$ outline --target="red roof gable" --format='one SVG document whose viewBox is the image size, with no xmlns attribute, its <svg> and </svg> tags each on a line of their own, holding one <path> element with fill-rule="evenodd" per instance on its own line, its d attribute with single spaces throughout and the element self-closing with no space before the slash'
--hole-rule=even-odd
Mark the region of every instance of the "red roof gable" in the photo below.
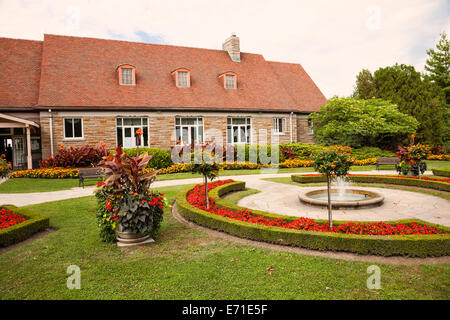
<svg viewBox="0 0 450 320">
<path fill-rule="evenodd" d="M 289 93 L 301 110 L 306 111 L 317 111 L 327 103 L 327 99 L 313 81 L 300 64 L 273 62 L 270 61 L 269 63 Z"/>
<path fill-rule="evenodd" d="M 40 72 L 42 55 L 42 41 L 21 40 L 17 39 L 0 38 L 0 108 L 25 108 L 33 106 L 37 103 L 38 99 Z"/>
<path fill-rule="evenodd" d="M 9 96 L 0 95 L 4 106 L 30 106 L 37 103 L 37 107 L 72 108 L 82 107 L 96 109 L 114 107 L 122 109 L 145 108 L 191 108 L 275 111 L 314 111 L 326 103 L 326 99 L 300 65 L 270 62 L 266 61 L 262 55 L 246 53 L 241 53 L 241 62 L 233 62 L 226 51 L 100 39 L 51 35 L 45 35 L 41 57 L 42 42 L 5 39 L 0 39 L 0 58 L 12 56 L 10 64 L 6 64 L 8 73 L 0 75 L 6 79 L 0 84 L 1 92 L 9 92 Z M 136 86 L 121 86 L 118 82 L 117 67 L 123 64 L 130 64 L 136 68 Z M 177 88 L 171 72 L 180 67 L 190 70 L 191 84 L 189 88 Z M 228 70 L 237 74 L 237 90 L 225 90 L 219 76 Z M 20 72 L 20 81 L 12 76 Z M 40 62 L 41 64 L 40 81 L 38 81 Z"/>
</svg>

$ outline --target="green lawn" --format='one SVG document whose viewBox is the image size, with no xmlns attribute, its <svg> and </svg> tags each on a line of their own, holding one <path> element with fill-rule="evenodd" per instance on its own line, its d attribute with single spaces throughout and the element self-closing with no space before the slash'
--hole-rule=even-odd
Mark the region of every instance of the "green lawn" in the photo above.
<svg viewBox="0 0 450 320">
<path fill-rule="evenodd" d="M 42 192 L 64 190 L 70 189 L 74 187 L 78 187 L 79 179 L 44 179 L 22 178 L 16 178 L 14 179 L 10 179 L 0 184 L 0 193 L 23 193 Z M 96 179 L 85 179 L 85 186 L 95 185 L 98 180 Z"/>
<path fill-rule="evenodd" d="M 213 237 L 204 232 L 186 227 L 174 220 L 167 209 L 160 234 L 155 243 L 142 247 L 122 249 L 99 241 L 95 215 L 96 206 L 94 196 L 29 206 L 33 209 L 50 215 L 50 224 L 56 231 L 27 244 L 0 255 L 0 299 L 450 299 L 450 268 L 448 264 L 420 265 L 413 266 L 380 264 L 382 290 L 367 290 L 366 285 L 368 263 L 321 258 L 257 248 Z M 81 290 L 70 290 L 66 289 L 67 267 L 74 264 L 81 268 Z M 158 189 L 172 201 L 179 190 L 185 186 Z M 270 275 L 268 269 L 271 265 L 274 269 Z M 237 199 L 239 194 L 230 195 Z"/>
</svg>

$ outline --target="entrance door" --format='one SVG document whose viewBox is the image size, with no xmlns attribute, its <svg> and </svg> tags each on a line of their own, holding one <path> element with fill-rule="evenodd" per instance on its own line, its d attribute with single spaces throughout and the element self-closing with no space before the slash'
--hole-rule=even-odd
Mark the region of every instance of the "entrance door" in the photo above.
<svg viewBox="0 0 450 320">
<path fill-rule="evenodd" d="M 134 146 L 134 138 L 132 132 L 132 128 L 128 127 L 125 127 L 124 130 L 124 135 L 123 148 L 133 148 Z"/>
<path fill-rule="evenodd" d="M 25 142 L 24 137 L 14 137 L 13 142 L 14 140 L 13 157 L 14 163 L 14 167 L 20 167 L 24 165 L 25 163 Z"/>
</svg>

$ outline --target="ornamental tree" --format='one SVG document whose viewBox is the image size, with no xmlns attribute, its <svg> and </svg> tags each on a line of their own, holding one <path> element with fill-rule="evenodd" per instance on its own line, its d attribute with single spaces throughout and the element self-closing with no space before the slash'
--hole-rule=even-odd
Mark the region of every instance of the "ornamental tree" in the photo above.
<svg viewBox="0 0 450 320">
<path fill-rule="evenodd" d="M 395 146 L 400 144 L 412 134 L 413 134 L 418 126 L 417 120 L 410 116 L 400 112 L 395 104 L 379 99 L 362 100 L 347 98 L 334 98 L 329 100 L 326 106 L 321 107 L 320 111 L 311 114 L 310 117 L 314 124 L 314 134 L 319 143 L 327 145 L 347 145 L 352 147 L 371 146 L 379 147 L 388 146 Z"/>
<path fill-rule="evenodd" d="M 312 160 L 315 171 L 319 172 L 321 174 L 326 176 L 327 185 L 328 205 L 328 213 L 329 225 L 330 229 L 333 227 L 332 222 L 332 215 L 330 193 L 330 183 L 332 178 L 336 176 L 345 176 L 348 172 L 353 161 L 351 159 L 347 149 L 340 147 L 329 147 L 317 152 L 313 154 Z"/>
<path fill-rule="evenodd" d="M 220 168 L 217 163 L 217 159 L 212 151 L 204 146 L 200 146 L 202 147 L 194 151 L 193 156 L 194 160 L 194 164 L 192 168 L 192 173 L 199 173 L 203 175 L 206 206 L 206 208 L 209 208 L 208 185 L 208 179 L 211 181 L 218 177 L 218 173 Z"/>
</svg>

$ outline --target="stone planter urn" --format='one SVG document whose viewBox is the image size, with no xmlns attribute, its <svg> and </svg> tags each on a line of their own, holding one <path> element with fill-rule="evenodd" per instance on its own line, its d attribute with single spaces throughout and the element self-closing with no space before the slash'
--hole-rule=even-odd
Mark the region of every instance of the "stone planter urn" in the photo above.
<svg viewBox="0 0 450 320">
<path fill-rule="evenodd" d="M 136 233 L 132 232 L 124 231 L 122 225 L 119 223 L 116 230 L 117 236 L 117 246 L 120 247 L 136 246 L 154 242 L 154 241 L 149 235 L 141 233 Z"/>
</svg>

